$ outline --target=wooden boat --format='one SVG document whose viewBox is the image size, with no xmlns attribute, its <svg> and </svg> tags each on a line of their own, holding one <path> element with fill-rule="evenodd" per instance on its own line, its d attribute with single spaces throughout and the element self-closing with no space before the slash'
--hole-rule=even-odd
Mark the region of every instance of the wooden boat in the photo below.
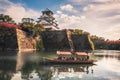
<svg viewBox="0 0 120 80">
<path fill-rule="evenodd" d="M 71 52 L 63 51 L 57 51 L 58 57 L 56 58 L 44 58 L 42 61 L 42 63 L 47 64 L 93 64 L 94 60 L 89 59 L 89 57 L 87 53 L 85 52 L 76 52 L 74 56 Z"/>
<path fill-rule="evenodd" d="M 51 59 L 46 59 L 45 63 L 49 63 L 52 64 L 50 63 L 57 64 L 93 64 L 94 60 L 87 60 L 83 61 L 77 60 L 58 60 L 55 58 L 49 58 Z"/>
</svg>

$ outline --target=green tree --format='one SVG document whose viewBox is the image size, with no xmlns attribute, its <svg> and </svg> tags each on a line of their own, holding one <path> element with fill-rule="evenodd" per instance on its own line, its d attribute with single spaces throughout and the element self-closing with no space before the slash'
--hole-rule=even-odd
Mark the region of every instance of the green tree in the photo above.
<svg viewBox="0 0 120 80">
<path fill-rule="evenodd" d="M 20 23 L 20 26 L 23 28 L 21 29 L 31 34 L 33 34 L 34 30 L 35 23 L 32 21 L 35 21 L 31 18 L 22 18 L 22 23 Z"/>
<path fill-rule="evenodd" d="M 73 34 L 78 34 L 82 35 L 83 34 L 83 30 L 75 29 L 73 32 Z"/>
<path fill-rule="evenodd" d="M 0 20 L 1 22 L 5 22 L 4 18 L 4 14 L 0 14 Z"/>
<path fill-rule="evenodd" d="M 39 24 L 36 24 L 32 21 L 35 21 L 31 18 L 24 18 L 23 17 L 22 22 L 20 25 L 24 31 L 25 31 L 33 35 L 33 37 L 40 36 L 38 35 L 42 34 L 40 33 L 46 29 L 42 26 L 44 25 Z"/>
<path fill-rule="evenodd" d="M 96 49 L 104 49 L 106 47 L 105 43 L 105 39 L 103 37 L 99 37 L 95 35 L 94 35 L 90 37 L 91 39 L 94 43 Z"/>
<path fill-rule="evenodd" d="M 40 24 L 36 24 L 34 28 L 34 34 L 36 35 L 40 35 L 42 31 L 46 31 L 45 30 L 44 26 Z"/>
<path fill-rule="evenodd" d="M 36 48 L 40 50 L 44 50 L 44 44 L 43 46 L 42 36 L 41 36 L 43 31 L 45 31 L 45 30 L 44 26 L 40 24 L 37 24 L 34 26 L 33 35 L 36 39 L 37 42 L 36 47 Z"/>
<path fill-rule="evenodd" d="M 53 15 L 55 14 L 50 10 L 47 8 L 43 11 L 42 10 L 42 15 L 39 17 L 41 18 L 37 18 L 40 20 L 37 21 L 38 23 L 46 26 L 47 25 L 55 27 L 57 29 L 59 29 L 57 22 L 54 17 Z M 43 23 L 43 21 L 44 21 L 44 22 Z"/>
<path fill-rule="evenodd" d="M 0 22 L 6 22 L 11 23 L 15 23 L 15 21 L 8 15 L 0 14 Z"/>
</svg>

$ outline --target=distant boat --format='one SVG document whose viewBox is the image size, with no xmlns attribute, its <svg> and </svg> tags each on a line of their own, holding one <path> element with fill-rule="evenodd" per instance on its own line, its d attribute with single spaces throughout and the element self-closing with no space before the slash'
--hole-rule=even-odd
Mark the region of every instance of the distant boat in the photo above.
<svg viewBox="0 0 120 80">
<path fill-rule="evenodd" d="M 94 60 L 89 59 L 89 55 L 85 52 L 75 52 L 73 55 L 71 52 L 67 51 L 57 51 L 57 53 L 58 57 L 56 58 L 45 58 L 43 62 L 43 63 L 48 64 L 93 64 Z"/>
</svg>

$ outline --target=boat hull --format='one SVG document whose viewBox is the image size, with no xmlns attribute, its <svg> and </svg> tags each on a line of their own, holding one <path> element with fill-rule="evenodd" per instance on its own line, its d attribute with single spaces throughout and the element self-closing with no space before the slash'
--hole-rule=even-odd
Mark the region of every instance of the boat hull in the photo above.
<svg viewBox="0 0 120 80">
<path fill-rule="evenodd" d="M 84 61 L 76 60 L 63 60 L 51 59 L 47 59 L 43 61 L 40 63 L 49 64 L 93 64 L 94 60 L 88 60 Z"/>
</svg>

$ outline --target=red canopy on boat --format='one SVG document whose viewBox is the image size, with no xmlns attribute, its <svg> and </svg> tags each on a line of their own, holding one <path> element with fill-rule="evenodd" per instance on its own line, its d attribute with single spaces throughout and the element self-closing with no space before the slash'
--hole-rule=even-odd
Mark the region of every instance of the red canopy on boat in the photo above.
<svg viewBox="0 0 120 80">
<path fill-rule="evenodd" d="M 83 56 L 87 56 L 88 54 L 85 52 L 76 52 L 77 55 Z"/>
<path fill-rule="evenodd" d="M 57 51 L 57 54 L 60 55 L 60 54 L 63 55 L 71 55 L 73 53 L 66 51 Z"/>
</svg>

